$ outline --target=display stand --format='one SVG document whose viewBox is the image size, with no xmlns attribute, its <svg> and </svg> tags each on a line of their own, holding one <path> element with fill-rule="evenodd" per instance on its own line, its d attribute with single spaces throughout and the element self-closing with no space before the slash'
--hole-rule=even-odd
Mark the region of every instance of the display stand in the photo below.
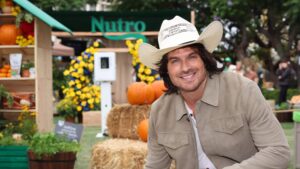
<svg viewBox="0 0 300 169">
<path fill-rule="evenodd" d="M 9 60 L 9 55 L 12 53 L 19 53 L 23 55 L 22 60 L 29 60 L 34 63 L 35 71 L 35 76 L 27 78 L 22 77 L 20 78 L 15 78 L 9 77 L 0 79 L 0 84 L 3 84 L 6 89 L 10 92 L 14 92 L 21 93 L 25 92 L 29 93 L 33 93 L 35 97 L 33 98 L 35 105 L 34 109 L 29 110 L 32 111 L 37 112 L 36 121 L 39 131 L 44 132 L 48 132 L 53 130 L 53 126 L 52 83 L 52 55 L 51 32 L 52 27 L 71 33 L 71 31 L 63 25 L 47 14 L 28 1 L 22 0 L 13 0 L 15 4 L 20 6 L 29 13 L 31 13 L 34 17 L 34 40 L 35 44 L 30 46 L 22 47 L 18 45 L 0 45 L 0 56 L 6 60 Z M 9 23 L 14 25 L 16 17 L 11 14 L 0 14 L 0 25 Z M 8 113 L 12 114 L 21 112 L 21 109 L 0 109 L 0 112 Z"/>
<path fill-rule="evenodd" d="M 101 91 L 101 116 L 102 114 L 101 121 L 101 129 L 100 133 L 97 134 L 96 137 L 101 137 L 108 136 L 106 123 L 107 115 L 111 109 L 112 107 L 111 85 L 111 81 L 115 81 L 116 77 L 116 68 L 115 53 L 113 52 L 96 52 L 94 56 L 94 83 L 96 84 L 100 83 Z"/>
</svg>

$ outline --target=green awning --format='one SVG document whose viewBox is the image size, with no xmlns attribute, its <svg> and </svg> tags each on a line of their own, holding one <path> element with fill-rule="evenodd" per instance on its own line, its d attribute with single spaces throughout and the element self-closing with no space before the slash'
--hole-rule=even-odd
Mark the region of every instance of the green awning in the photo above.
<svg viewBox="0 0 300 169">
<path fill-rule="evenodd" d="M 68 28 L 49 15 L 43 11 L 27 0 L 12 0 L 16 3 L 25 9 L 30 13 L 36 17 L 43 21 L 48 25 L 53 28 L 58 28 L 56 29 L 62 30 L 71 33 L 73 32 Z"/>
</svg>

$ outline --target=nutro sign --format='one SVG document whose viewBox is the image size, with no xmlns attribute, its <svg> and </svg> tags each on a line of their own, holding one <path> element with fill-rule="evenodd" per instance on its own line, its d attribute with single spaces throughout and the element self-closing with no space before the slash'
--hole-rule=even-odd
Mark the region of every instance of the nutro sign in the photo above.
<svg viewBox="0 0 300 169">
<path fill-rule="evenodd" d="M 123 40 L 128 38 L 143 39 L 144 42 L 148 41 L 147 40 L 145 36 L 139 33 L 146 30 L 146 26 L 145 22 L 141 21 L 126 21 L 121 18 L 116 19 L 118 20 L 112 21 L 107 21 L 102 17 L 97 18 L 93 16 L 92 15 L 91 22 L 91 32 L 97 32 L 97 30 L 103 33 L 103 36 L 108 39 L 113 40 Z M 125 34 L 121 35 L 115 35 L 113 36 L 105 35 L 106 32 L 125 32 Z M 135 33 L 128 33 L 130 32 L 137 32 Z"/>
</svg>

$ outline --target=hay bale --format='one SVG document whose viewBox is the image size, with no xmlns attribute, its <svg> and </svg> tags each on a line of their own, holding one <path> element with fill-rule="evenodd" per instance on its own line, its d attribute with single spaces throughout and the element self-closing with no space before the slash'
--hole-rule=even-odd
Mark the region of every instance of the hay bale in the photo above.
<svg viewBox="0 0 300 169">
<path fill-rule="evenodd" d="M 137 132 L 137 127 L 140 122 L 145 119 L 149 117 L 150 105 L 135 105 L 124 104 L 120 105 L 117 105 L 112 108 L 107 117 L 107 125 L 109 137 L 110 136 L 114 138 L 124 138 L 135 139 L 139 139 Z"/>
<path fill-rule="evenodd" d="M 135 140 L 123 139 L 110 139 L 100 142 L 93 146 L 91 160 L 91 169 L 143 169 L 144 167 L 146 157 L 147 153 L 147 143 Z M 169 169 L 175 169 L 174 161 Z"/>
<path fill-rule="evenodd" d="M 146 156 L 147 150 L 147 144 L 143 142 L 134 140 L 124 139 L 110 139 L 99 143 L 94 146 L 92 151 L 91 164 L 91 168 L 94 169 L 142 169 L 144 164 L 144 160 Z"/>
</svg>

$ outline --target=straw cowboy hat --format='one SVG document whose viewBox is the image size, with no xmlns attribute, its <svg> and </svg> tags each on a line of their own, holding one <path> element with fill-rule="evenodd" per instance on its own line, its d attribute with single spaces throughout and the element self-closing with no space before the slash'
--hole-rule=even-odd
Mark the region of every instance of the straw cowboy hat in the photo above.
<svg viewBox="0 0 300 169">
<path fill-rule="evenodd" d="M 193 24 L 182 18 L 176 15 L 173 19 L 169 20 L 163 20 L 158 36 L 159 49 L 151 45 L 146 43 L 142 43 L 139 48 L 139 54 L 141 62 L 147 66 L 156 69 L 157 67 L 156 63 L 160 61 L 162 56 L 171 51 L 185 46 L 197 43 L 203 44 L 206 49 L 211 53 L 217 47 L 221 40 L 223 33 L 223 27 L 220 21 L 214 21 L 205 28 L 199 36 L 199 34 L 196 28 Z"/>
</svg>

